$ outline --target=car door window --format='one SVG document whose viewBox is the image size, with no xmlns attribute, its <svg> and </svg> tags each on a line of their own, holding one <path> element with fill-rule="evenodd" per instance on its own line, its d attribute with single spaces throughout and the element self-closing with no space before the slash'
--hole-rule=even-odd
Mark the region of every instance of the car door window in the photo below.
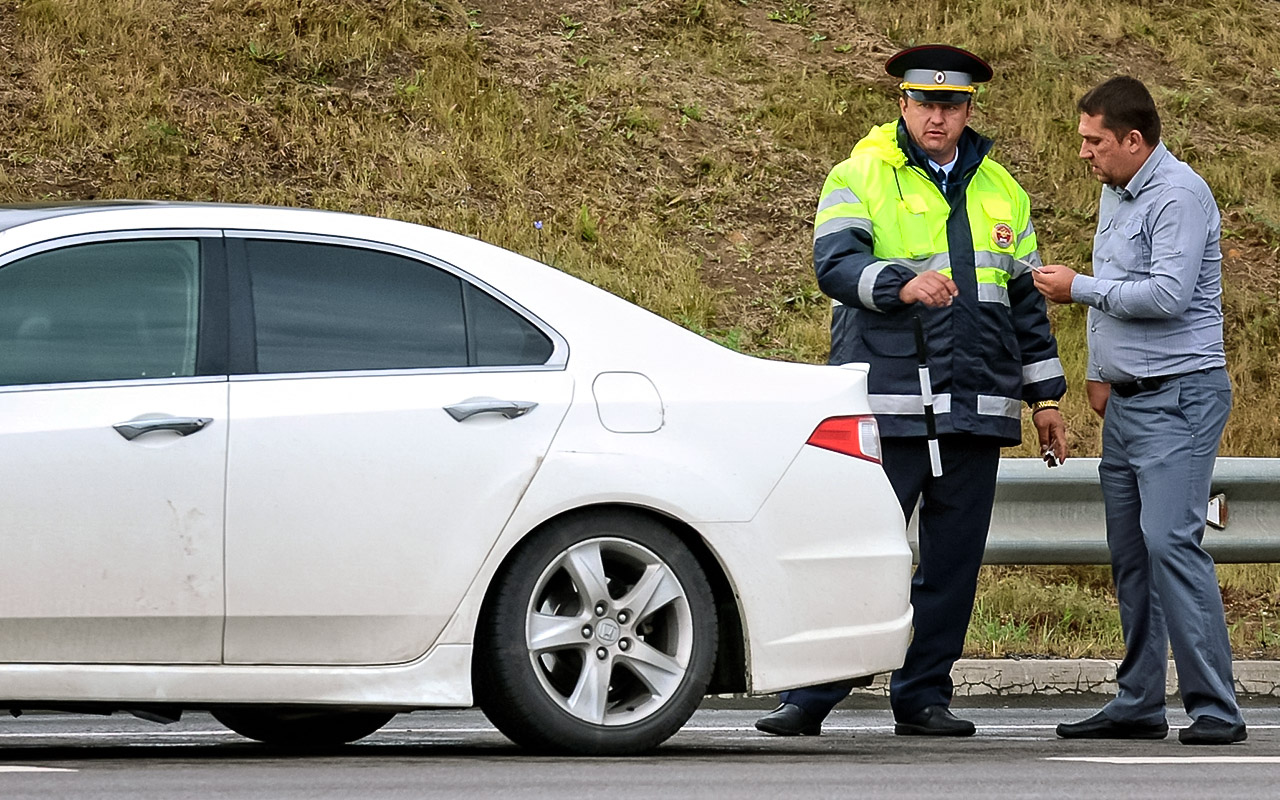
<svg viewBox="0 0 1280 800">
<path fill-rule="evenodd" d="M 246 244 L 255 321 L 257 369 L 262 373 L 465 366 L 467 362 L 460 279 L 407 258 L 383 252 L 323 244 L 282 241 L 250 240 Z"/>
<path fill-rule="evenodd" d="M 408 257 L 381 251 L 323 243 L 250 239 L 245 244 L 254 319 L 256 370 L 261 373 L 374 370 L 534 364 L 544 363 L 553 350 L 551 341 L 533 325 L 506 306 L 447 271 Z"/>
<path fill-rule="evenodd" d="M 80 244 L 34 254 L 0 268 L 0 385 L 15 385 L 193 376 L 196 369 L 200 274 L 200 244 L 194 240 L 138 240 Z"/>
</svg>

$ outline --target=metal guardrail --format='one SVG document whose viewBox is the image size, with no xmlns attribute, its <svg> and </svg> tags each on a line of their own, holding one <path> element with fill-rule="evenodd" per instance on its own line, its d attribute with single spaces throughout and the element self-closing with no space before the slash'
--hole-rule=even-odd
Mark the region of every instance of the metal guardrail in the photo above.
<svg viewBox="0 0 1280 800">
<path fill-rule="evenodd" d="M 1099 459 L 1072 458 L 1060 467 L 1049 469 L 1039 459 L 1025 458 L 1001 458 L 993 517 L 983 563 L 992 564 L 1109 564 L 1102 498 L 1097 472 Z M 1280 563 L 1280 458 L 1218 458 L 1215 467 L 1211 493 L 1222 496 L 1220 513 L 1225 525 L 1222 529 L 1208 527 L 1203 545 L 1218 563 Z M 915 549 L 915 526 L 913 520 L 908 533 Z"/>
</svg>

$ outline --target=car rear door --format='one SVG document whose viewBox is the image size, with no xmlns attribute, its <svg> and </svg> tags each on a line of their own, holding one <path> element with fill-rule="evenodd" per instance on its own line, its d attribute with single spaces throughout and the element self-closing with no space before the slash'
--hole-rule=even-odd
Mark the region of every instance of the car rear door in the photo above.
<svg viewBox="0 0 1280 800">
<path fill-rule="evenodd" d="M 222 532 L 226 441 L 225 312 L 213 287 L 222 284 L 220 234 L 150 232 L 81 237 L 47 243 L 0 257 L 0 539 L 4 576 L 0 584 L 0 661 L 60 663 L 217 663 L 221 658 L 223 613 Z"/>
<path fill-rule="evenodd" d="M 345 664 L 405 662 L 425 653 L 447 623 L 540 463 L 567 409 L 574 387 L 564 367 L 566 347 L 556 334 L 449 268 L 409 253 L 350 241 L 229 232 L 233 306 L 233 366 L 227 504 L 227 616 L 225 646 L 227 663 Z"/>
</svg>

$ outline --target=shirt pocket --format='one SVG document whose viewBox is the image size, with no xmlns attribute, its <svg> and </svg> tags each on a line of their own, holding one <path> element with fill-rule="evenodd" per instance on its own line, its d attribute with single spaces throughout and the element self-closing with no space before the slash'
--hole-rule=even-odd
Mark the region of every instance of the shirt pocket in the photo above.
<svg viewBox="0 0 1280 800">
<path fill-rule="evenodd" d="M 1143 219 L 1139 217 L 1126 220 L 1118 226 L 1117 248 L 1115 256 L 1123 267 L 1131 273 L 1141 276 L 1149 275 L 1151 270 L 1151 253 L 1149 237 L 1144 229 Z"/>
<path fill-rule="evenodd" d="M 984 220 L 991 228 L 986 232 L 986 238 L 991 248 L 998 251 L 1012 254 L 1016 249 L 1018 231 L 1013 227 L 1012 207 L 1008 200 L 997 197 L 982 197 L 981 204 Z M 975 238 L 976 243 L 982 240 Z"/>
<path fill-rule="evenodd" d="M 903 247 L 910 258 L 924 258 L 934 254 L 933 236 L 929 219 L 927 199 L 919 195 L 909 194 L 901 198 L 898 205 L 898 215 L 899 231 Z"/>
</svg>

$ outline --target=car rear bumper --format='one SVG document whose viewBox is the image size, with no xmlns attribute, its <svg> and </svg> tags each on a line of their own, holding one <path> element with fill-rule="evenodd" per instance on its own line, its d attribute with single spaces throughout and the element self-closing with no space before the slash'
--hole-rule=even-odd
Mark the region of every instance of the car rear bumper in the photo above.
<svg viewBox="0 0 1280 800">
<path fill-rule="evenodd" d="M 744 620 L 750 692 L 757 694 L 885 672 L 900 666 L 910 636 L 912 612 L 909 600 L 912 560 L 903 517 L 890 484 L 878 464 L 806 446 L 751 522 L 703 526 L 707 539 L 732 576 Z"/>
<path fill-rule="evenodd" d="M 907 612 L 891 622 L 874 625 L 853 625 L 842 628 L 811 629 L 795 636 L 758 645 L 752 651 L 750 693 L 767 694 L 789 689 L 888 672 L 900 667 L 910 636 L 912 612 L 909 606 Z"/>
</svg>

